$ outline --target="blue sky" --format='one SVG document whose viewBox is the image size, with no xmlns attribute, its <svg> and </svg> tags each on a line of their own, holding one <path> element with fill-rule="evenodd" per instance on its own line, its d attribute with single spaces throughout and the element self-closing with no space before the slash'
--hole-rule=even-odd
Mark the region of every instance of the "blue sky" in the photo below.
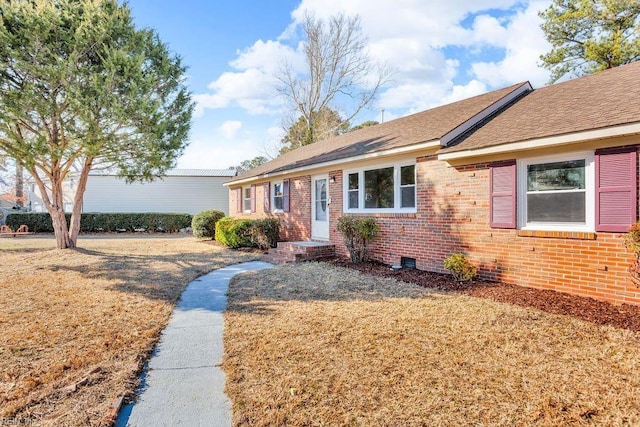
<svg viewBox="0 0 640 427">
<path fill-rule="evenodd" d="M 392 79 L 380 92 L 372 107 L 361 112 L 352 123 L 380 119 L 380 110 L 385 109 L 385 121 L 527 80 L 538 88 L 548 80 L 548 72 L 538 66 L 539 55 L 549 49 L 539 27 L 538 12 L 548 6 L 549 0 L 518 1 L 514 0 L 300 0 L 256 1 L 184 0 L 180 2 L 164 0 L 129 0 L 135 22 L 140 26 L 154 28 L 172 51 L 180 55 L 189 68 L 187 82 L 197 104 L 188 146 L 178 163 L 180 168 L 225 168 L 260 155 L 275 155 L 282 133 L 282 118 L 291 112 L 276 94 L 274 73 L 285 58 L 294 63 L 300 63 L 299 24 L 306 10 L 321 18 L 341 12 L 359 15 L 372 59 L 391 65 L 395 71 Z"/>
</svg>

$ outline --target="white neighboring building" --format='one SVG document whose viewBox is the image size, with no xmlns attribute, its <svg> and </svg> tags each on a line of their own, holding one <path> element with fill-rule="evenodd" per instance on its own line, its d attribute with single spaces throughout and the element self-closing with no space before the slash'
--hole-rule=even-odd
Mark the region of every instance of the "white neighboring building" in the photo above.
<svg viewBox="0 0 640 427">
<path fill-rule="evenodd" d="M 229 203 L 229 192 L 222 184 L 237 174 L 235 169 L 174 169 L 169 171 L 162 177 L 150 182 L 136 182 L 128 184 L 117 176 L 101 172 L 94 172 L 89 175 L 83 201 L 82 212 L 124 212 L 145 213 L 150 212 L 195 214 L 203 210 L 216 209 L 228 215 Z M 31 182 L 29 199 L 32 212 L 45 212 L 37 186 Z M 64 189 L 65 211 L 70 212 L 73 197 L 78 179 L 71 178 Z"/>
</svg>

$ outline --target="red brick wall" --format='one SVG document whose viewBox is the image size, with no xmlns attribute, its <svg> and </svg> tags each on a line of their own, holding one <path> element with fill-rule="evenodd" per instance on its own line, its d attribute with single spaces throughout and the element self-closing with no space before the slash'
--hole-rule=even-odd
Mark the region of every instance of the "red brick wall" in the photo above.
<svg viewBox="0 0 640 427">
<path fill-rule="evenodd" d="M 533 232 L 489 228 L 489 169 L 487 163 L 455 167 L 431 157 L 417 158 L 417 214 L 384 214 L 374 215 L 382 230 L 372 244 L 372 258 L 388 264 L 399 264 L 401 256 L 416 258 L 418 269 L 441 272 L 446 272 L 442 265 L 444 258 L 455 252 L 463 252 L 478 269 L 481 277 L 529 287 L 554 290 L 591 297 L 616 303 L 640 304 L 640 289 L 631 282 L 628 270 L 631 259 L 624 246 L 624 233 L 579 233 Z M 304 240 L 310 237 L 310 176 L 291 179 L 291 213 L 279 215 L 283 224 L 282 238 L 286 240 Z M 329 184 L 330 198 L 330 238 L 340 256 L 348 256 L 340 234 L 336 230 L 337 220 L 343 213 L 342 171 L 336 170 L 328 173 L 336 181 Z M 258 185 L 257 215 L 262 215 L 262 186 Z M 231 212 L 235 212 L 234 192 L 230 196 Z"/>
<path fill-rule="evenodd" d="M 311 233 L 310 191 L 311 180 L 311 176 L 303 176 L 290 179 L 290 208 L 289 212 L 276 213 L 264 213 L 264 188 L 263 183 L 256 184 L 256 212 L 251 214 L 247 213 L 236 213 L 237 209 L 237 196 L 236 187 L 230 188 L 229 207 L 230 216 L 239 217 L 256 218 L 268 216 L 280 219 L 281 225 L 280 240 L 285 241 L 297 241 L 310 239 Z"/>
</svg>

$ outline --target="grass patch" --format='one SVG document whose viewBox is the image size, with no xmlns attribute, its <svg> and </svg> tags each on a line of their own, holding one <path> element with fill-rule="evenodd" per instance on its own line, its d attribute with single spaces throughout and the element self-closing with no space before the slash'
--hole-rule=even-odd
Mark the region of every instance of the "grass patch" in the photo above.
<svg viewBox="0 0 640 427">
<path fill-rule="evenodd" d="M 60 426 L 105 425 L 109 423 L 108 413 L 116 398 L 133 392 L 137 384 L 136 374 L 153 347 L 183 289 L 193 279 L 214 269 L 238 262 L 255 259 L 255 255 L 230 251 L 217 246 L 196 241 L 192 236 L 82 236 L 79 241 L 80 249 L 58 251 L 52 237 L 40 237 L 0 240 L 0 420 Z"/>
<path fill-rule="evenodd" d="M 234 425 L 588 425 L 640 425 L 640 336 L 631 331 L 588 323 L 574 318 L 458 294 L 439 293 L 388 278 L 379 278 L 324 264 L 307 263 L 240 275 L 233 279 L 229 292 L 229 305 L 225 317 L 225 349 L 224 368 L 227 374 L 227 392 L 233 401 Z"/>
</svg>

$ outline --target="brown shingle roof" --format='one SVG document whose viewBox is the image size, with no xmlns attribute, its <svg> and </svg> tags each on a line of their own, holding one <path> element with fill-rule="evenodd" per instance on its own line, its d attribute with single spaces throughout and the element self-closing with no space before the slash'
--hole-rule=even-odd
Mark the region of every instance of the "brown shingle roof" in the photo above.
<svg viewBox="0 0 640 427">
<path fill-rule="evenodd" d="M 351 132 L 296 149 L 228 181 L 230 183 L 267 174 L 276 173 L 356 156 L 438 140 L 467 121 L 529 83 L 521 83 L 512 86 L 414 114 L 401 118 Z"/>
<path fill-rule="evenodd" d="M 440 150 L 439 153 L 448 153 L 496 146 L 504 144 L 561 135 L 631 123 L 640 122 L 640 61 L 587 76 L 534 90 L 478 129 L 457 145 Z"/>
</svg>

